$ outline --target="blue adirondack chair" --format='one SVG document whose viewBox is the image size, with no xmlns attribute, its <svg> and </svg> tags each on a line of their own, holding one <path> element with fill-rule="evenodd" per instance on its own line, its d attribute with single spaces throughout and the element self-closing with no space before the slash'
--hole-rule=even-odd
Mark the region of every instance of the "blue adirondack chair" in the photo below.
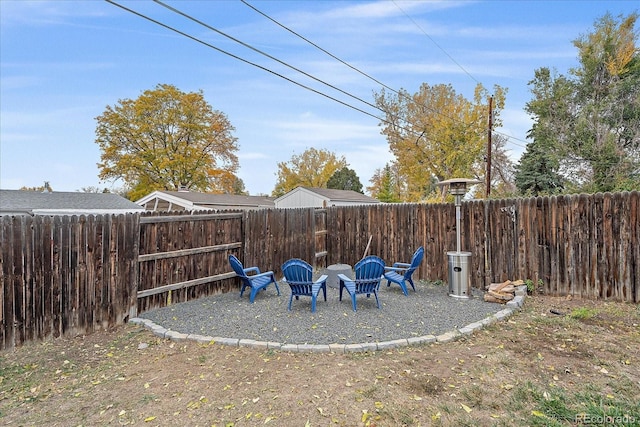
<svg viewBox="0 0 640 427">
<path fill-rule="evenodd" d="M 387 281 L 388 288 L 393 282 L 399 285 L 403 291 L 404 295 L 408 295 L 408 292 L 406 283 L 408 282 L 415 292 L 415 286 L 412 277 L 413 273 L 419 266 L 424 256 L 424 249 L 421 245 L 414 253 L 412 257 L 411 263 L 406 263 L 398 262 L 394 263 L 392 267 L 385 267 L 384 277 Z"/>
<path fill-rule="evenodd" d="M 352 279 L 342 274 L 338 274 L 339 284 L 339 299 L 341 302 L 343 289 L 347 290 L 351 297 L 353 310 L 356 311 L 356 296 L 359 294 L 366 294 L 368 298 L 372 294 L 375 295 L 377 307 L 380 308 L 378 293 L 380 283 L 383 277 L 385 264 L 382 259 L 374 255 L 370 255 L 360 260 L 354 267 L 355 275 L 355 279 Z"/>
<path fill-rule="evenodd" d="M 291 294 L 288 307 L 289 312 L 291 309 L 292 302 L 294 295 L 297 301 L 300 296 L 311 296 L 311 312 L 315 312 L 317 296 L 321 289 L 323 292 L 324 300 L 327 301 L 326 290 L 326 285 L 327 275 L 323 275 L 315 281 L 313 281 L 313 267 L 305 261 L 297 258 L 286 261 L 282 266 L 285 282 L 291 287 Z"/>
<path fill-rule="evenodd" d="M 258 267 L 254 267 L 244 268 L 241 262 L 233 255 L 229 255 L 228 259 L 231 266 L 237 275 L 242 280 L 242 285 L 240 293 L 240 297 L 242 297 L 246 287 L 251 289 L 250 298 L 250 303 L 253 303 L 256 295 L 260 290 L 266 290 L 269 284 L 273 283 L 275 285 L 278 295 L 280 295 L 280 291 L 273 272 L 271 271 L 261 273 Z"/>
</svg>

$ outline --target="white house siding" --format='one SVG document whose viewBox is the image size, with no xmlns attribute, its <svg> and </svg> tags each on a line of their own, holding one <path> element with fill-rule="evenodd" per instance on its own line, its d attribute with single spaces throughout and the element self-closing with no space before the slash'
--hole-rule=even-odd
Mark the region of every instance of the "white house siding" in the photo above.
<svg viewBox="0 0 640 427">
<path fill-rule="evenodd" d="M 322 208 L 336 206 L 349 206 L 371 204 L 376 204 L 380 203 L 378 200 L 350 190 L 340 190 L 334 189 L 312 188 L 298 187 L 274 201 L 276 208 L 305 208 L 309 207 L 318 208 Z"/>
<path fill-rule="evenodd" d="M 321 196 L 303 189 L 296 189 L 299 191 L 293 191 L 279 199 L 277 199 L 276 208 L 289 208 L 312 207 L 322 208 L 326 199 Z"/>
</svg>

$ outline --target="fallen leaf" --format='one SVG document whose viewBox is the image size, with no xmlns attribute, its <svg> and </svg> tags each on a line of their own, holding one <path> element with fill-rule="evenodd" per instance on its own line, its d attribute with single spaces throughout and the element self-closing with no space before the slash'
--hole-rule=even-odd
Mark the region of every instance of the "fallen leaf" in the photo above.
<svg viewBox="0 0 640 427">
<path fill-rule="evenodd" d="M 469 413 L 473 410 L 471 408 L 464 404 L 461 404 L 462 408 L 466 411 L 465 412 Z"/>
</svg>

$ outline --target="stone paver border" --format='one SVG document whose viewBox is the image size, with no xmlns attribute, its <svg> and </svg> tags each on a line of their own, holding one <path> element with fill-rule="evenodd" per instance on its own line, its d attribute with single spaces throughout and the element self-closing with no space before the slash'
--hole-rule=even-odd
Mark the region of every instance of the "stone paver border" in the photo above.
<svg viewBox="0 0 640 427">
<path fill-rule="evenodd" d="M 470 335 L 491 324 L 508 319 L 513 313 L 522 309 L 527 293 L 527 289 L 524 285 L 517 288 L 513 300 L 506 302 L 506 308 L 484 319 L 472 323 L 466 326 L 437 336 L 431 335 L 381 342 L 370 342 L 354 344 L 284 344 L 276 342 L 256 341 L 257 340 L 206 336 L 194 334 L 186 334 L 166 329 L 147 319 L 139 318 L 132 318 L 128 322 L 143 326 L 157 336 L 178 342 L 187 340 L 191 340 L 204 344 L 209 344 L 213 343 L 238 347 L 240 346 L 266 350 L 277 350 L 289 352 L 309 352 L 322 353 L 326 352 L 343 353 L 375 351 L 429 343 L 445 343 L 454 341 L 462 337 Z"/>
</svg>

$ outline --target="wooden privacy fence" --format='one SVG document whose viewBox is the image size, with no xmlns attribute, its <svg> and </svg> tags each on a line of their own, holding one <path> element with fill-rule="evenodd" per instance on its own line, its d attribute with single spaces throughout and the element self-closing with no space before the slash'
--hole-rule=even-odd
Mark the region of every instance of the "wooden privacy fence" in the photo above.
<svg viewBox="0 0 640 427">
<path fill-rule="evenodd" d="M 369 244 L 369 253 L 382 257 L 388 263 L 408 260 L 419 245 L 425 246 L 425 258 L 415 276 L 422 279 L 447 281 L 447 252 L 456 249 L 455 208 L 452 204 L 385 204 L 368 206 L 210 213 L 135 214 L 115 216 L 45 217 L 0 217 L 0 348 L 10 348 L 28 341 L 66 334 L 88 333 L 126 322 L 129 317 L 157 307 L 220 292 L 237 291 L 239 284 L 228 266 L 227 255 L 236 254 L 247 267 L 257 265 L 263 270 L 272 270 L 281 278 L 280 265 L 293 256 L 312 262 L 317 270 L 336 263 L 356 264 Z M 472 252 L 470 269 L 472 286 L 481 288 L 506 279 L 527 279 L 541 284 L 540 292 L 640 303 L 640 243 L 639 192 L 464 202 L 462 206 L 462 250 Z"/>
<path fill-rule="evenodd" d="M 138 251 L 139 215 L 116 216 L 54 216 L 31 216 L 0 217 L 0 348 L 11 348 L 24 342 L 69 334 L 83 334 L 102 328 L 108 328 L 125 322 L 135 307 L 136 265 Z"/>
</svg>

